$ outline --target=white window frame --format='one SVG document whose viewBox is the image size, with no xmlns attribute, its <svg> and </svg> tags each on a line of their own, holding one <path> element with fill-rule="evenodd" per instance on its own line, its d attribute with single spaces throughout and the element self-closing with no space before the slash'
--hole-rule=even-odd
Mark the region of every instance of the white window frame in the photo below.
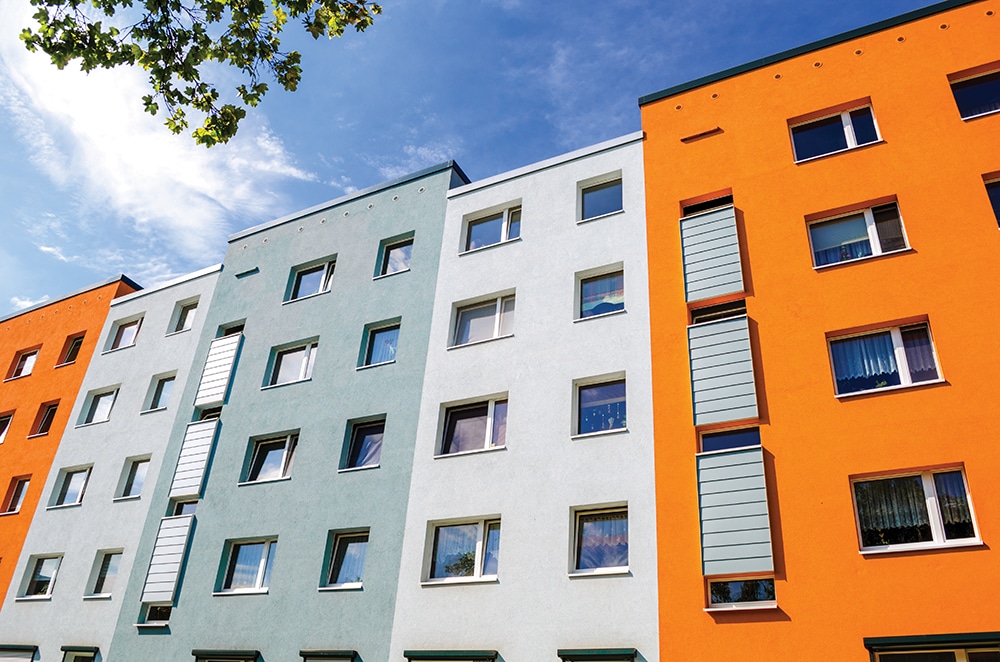
<svg viewBox="0 0 1000 662">
<path fill-rule="evenodd" d="M 502 535 L 501 517 L 497 515 L 484 517 L 477 519 L 463 519 L 429 522 L 425 555 L 425 568 L 423 574 L 423 585 L 462 583 L 492 583 L 498 581 L 499 573 L 499 557 L 497 574 L 484 574 L 483 570 L 489 526 L 495 524 L 499 526 Z M 434 557 L 435 545 L 438 529 L 464 525 L 475 525 L 479 527 L 478 538 L 475 545 L 474 573 L 470 576 L 456 577 L 431 577 L 435 561 Z"/>
<path fill-rule="evenodd" d="M 855 333 L 828 338 L 827 342 L 829 359 L 835 392 L 835 398 L 846 398 L 859 395 L 890 391 L 917 386 L 941 383 L 944 379 L 930 326 L 927 321 L 919 321 L 908 324 L 869 330 L 859 333 Z M 832 342 L 882 333 L 890 332 L 894 355 L 901 384 L 891 386 L 841 393 L 837 392 L 837 380 L 836 369 L 833 358 Z M 916 382 L 912 381 L 901 333 L 901 328 L 922 325 L 926 328 L 935 361 L 935 365 L 938 377 L 934 379 Z"/>
<path fill-rule="evenodd" d="M 307 266 L 299 267 L 293 270 L 292 282 L 288 292 L 288 298 L 282 303 L 289 303 L 295 301 L 299 301 L 330 292 L 332 288 L 332 279 L 335 271 L 336 259 L 331 259 L 324 262 L 314 263 Z M 298 296 L 294 295 L 299 285 L 301 276 L 308 272 L 318 271 L 319 269 L 323 270 L 320 288 L 318 291 Z"/>
<path fill-rule="evenodd" d="M 877 144 L 883 141 L 877 118 L 872 103 L 864 103 L 845 110 L 831 113 L 818 117 L 814 117 L 808 120 L 788 125 L 789 136 L 793 150 L 794 163 L 802 163 L 832 155 L 842 153 L 865 146 Z M 797 154 L 793 130 L 811 124 L 826 120 L 832 117 L 839 117 L 848 147 L 800 159 Z M 849 114 L 865 108 L 871 109 L 872 120 L 876 135 L 876 140 L 860 144 L 858 143 L 853 125 Z"/>
<path fill-rule="evenodd" d="M 703 611 L 710 612 L 724 612 L 767 609 L 777 609 L 777 600 L 759 600 L 739 602 L 711 603 L 711 584 L 762 580 L 771 580 L 775 585 L 775 594 L 777 586 L 773 575 L 765 574 L 761 575 L 728 577 L 722 576 L 707 577 L 707 605 Z"/>
<path fill-rule="evenodd" d="M 902 471 L 882 475 L 858 477 L 851 479 L 851 495 L 860 553 L 864 555 L 947 548 L 976 546 L 983 545 L 981 538 L 965 468 L 960 466 L 953 466 L 924 471 Z M 912 476 L 921 476 L 929 522 L 933 540 L 922 542 L 863 547 L 861 525 L 854 486 L 858 483 L 863 483 Z M 944 527 L 933 477 L 936 473 L 950 473 L 956 471 L 961 473 L 974 533 L 974 537 L 949 540 L 945 537 Z"/>
<path fill-rule="evenodd" d="M 116 322 L 113 326 L 109 345 L 106 352 L 114 351 L 134 346 L 140 333 L 143 320 L 143 316 L 138 318 L 122 320 Z M 123 332 L 134 326 L 135 332 L 129 344 L 122 344 Z"/>
<path fill-rule="evenodd" d="M 628 407 L 628 382 L 625 371 L 610 374 L 575 380 L 573 386 L 573 404 L 572 439 L 593 437 L 603 435 L 615 434 L 628 432 L 627 418 L 626 414 L 626 425 L 618 427 L 590 432 L 582 432 L 580 427 L 581 419 L 581 390 L 592 387 L 610 385 L 619 382 L 624 383 L 626 392 L 625 397 L 626 412 Z"/>
<path fill-rule="evenodd" d="M 808 232 L 811 260 L 816 271 L 844 264 L 866 260 L 885 255 L 890 255 L 905 252 L 911 249 L 902 215 L 899 210 L 898 202 L 892 201 L 896 206 L 901 233 L 905 244 L 903 248 L 887 251 L 883 250 L 875 223 L 873 209 L 884 205 L 878 205 L 848 212 L 834 216 L 816 220 L 808 223 Z M 815 262 L 815 249 L 813 243 L 812 230 L 813 226 L 850 218 L 863 213 L 870 247 L 872 251 L 871 255 L 849 259 L 818 266 Z"/>
<path fill-rule="evenodd" d="M 624 302 L 622 309 L 583 317 L 583 286 L 584 282 L 621 275 L 623 280 L 622 296 L 625 297 L 625 272 L 623 262 L 576 273 L 576 281 L 574 307 L 574 322 L 578 322 L 621 314 L 627 312 Z"/>
<path fill-rule="evenodd" d="M 572 515 L 570 549 L 571 549 L 569 574 L 570 578 L 606 575 L 627 575 L 630 571 L 630 565 L 618 566 L 606 566 L 582 569 L 579 568 L 580 537 L 582 534 L 581 519 L 586 516 L 619 513 L 625 513 L 626 523 L 630 521 L 628 504 L 578 507 L 572 509 Z M 631 548 L 631 529 L 629 535 L 629 548 Z M 629 561 L 631 561 L 631 549 L 629 549 Z"/>
<path fill-rule="evenodd" d="M 246 479 L 239 484 L 241 485 L 273 482 L 290 479 L 290 472 L 294 459 L 294 454 L 298 443 L 299 435 L 297 431 L 283 435 L 271 436 L 251 439 L 252 449 L 250 456 L 250 463 L 247 468 Z M 252 478 L 251 475 L 262 445 L 283 441 L 281 472 L 277 478 Z"/>
<path fill-rule="evenodd" d="M 281 386 L 310 380 L 315 361 L 316 352 L 318 347 L 318 342 L 312 342 L 274 350 L 274 358 L 267 384 L 264 388 Z M 304 349 L 305 353 L 299 367 L 298 377 L 287 381 L 278 382 L 282 358 L 287 355 Z"/>
<path fill-rule="evenodd" d="M 221 595 L 259 593 L 268 593 L 269 586 L 263 585 L 268 561 L 275 552 L 277 538 L 238 540 L 227 541 L 227 558 L 224 571 L 221 590 L 214 593 L 214 595 Z M 238 548 L 245 545 L 254 545 L 257 544 L 264 544 L 264 552 L 259 563 L 254 586 L 247 588 L 229 588 L 225 586 L 233 565 L 236 561 Z"/>
<path fill-rule="evenodd" d="M 442 419 L 442 430 L 438 436 L 439 440 L 435 457 L 439 458 L 470 454 L 493 450 L 498 450 L 506 448 L 506 437 L 504 445 L 497 445 L 494 436 L 495 407 L 499 402 L 508 406 L 509 413 L 509 400 L 506 393 L 486 400 L 480 400 L 457 404 L 450 404 L 445 407 Z M 487 405 L 486 428 L 485 436 L 481 447 L 465 451 L 457 451 L 448 453 L 444 452 L 449 421 L 453 412 L 479 407 Z"/>
<path fill-rule="evenodd" d="M 50 600 L 54 590 L 63 558 L 63 554 L 38 554 L 40 555 L 30 555 L 25 572 L 25 575 L 16 600 L 20 601 L 41 600 Z M 37 593 L 29 594 L 28 591 L 31 584 L 34 580 L 37 571 L 43 562 L 50 559 L 54 559 L 57 561 L 55 569 L 52 574 L 47 589 L 44 593 Z"/>
<path fill-rule="evenodd" d="M 51 498 L 51 502 L 48 508 L 50 509 L 71 507 L 81 505 L 90 479 L 93 466 L 72 467 L 65 468 L 60 470 L 57 484 Z M 61 501 L 66 495 L 68 491 L 71 477 L 80 474 L 84 474 L 84 479 L 77 500 L 72 502 Z"/>
<path fill-rule="evenodd" d="M 30 485 L 30 476 L 12 477 L 8 489 L 3 507 L 2 515 L 10 515 L 18 513 L 23 503 Z M 18 489 L 21 484 L 24 485 L 22 489 Z"/>
<path fill-rule="evenodd" d="M 365 554 L 365 563 L 362 569 L 361 581 L 336 583 L 334 573 L 336 569 L 336 559 L 342 542 L 364 536 L 366 545 L 370 542 L 370 529 L 353 529 L 330 532 L 333 537 L 331 548 L 329 564 L 326 571 L 326 583 L 321 586 L 320 590 L 354 590 L 363 588 L 365 567 L 367 566 L 367 546 Z"/>
<path fill-rule="evenodd" d="M 522 216 L 522 204 L 517 204 L 485 214 L 480 214 L 467 220 L 464 225 L 462 248 L 460 255 L 477 252 L 485 249 L 520 240 L 520 224 Z M 501 239 L 497 242 L 473 248 L 469 247 L 472 227 L 494 219 L 500 215 L 501 229 Z M 516 212 L 519 229 L 517 237 L 510 237 L 510 227 Z"/>
<path fill-rule="evenodd" d="M 620 170 L 578 182 L 577 187 L 577 223 L 582 224 L 595 220 L 612 216 L 618 214 L 624 213 L 625 209 L 625 192 L 623 172 Z M 584 206 L 584 202 L 585 194 L 593 189 L 604 187 L 616 183 L 621 187 L 622 195 L 622 205 L 620 209 L 589 217 L 584 216 L 585 211 Z"/>
<path fill-rule="evenodd" d="M 91 392 L 86 401 L 86 406 L 81 422 L 76 426 L 79 427 L 107 422 L 110 418 L 111 413 L 117 398 L 118 388 L 107 390 L 103 390 Z M 105 417 L 99 419 L 95 417 L 99 414 L 100 402 L 109 397 L 111 403 L 108 407 Z"/>
<path fill-rule="evenodd" d="M 516 293 L 510 293 L 464 305 L 455 307 L 455 319 L 450 348 L 462 347 L 514 336 L 514 331 L 501 335 L 505 315 L 504 306 L 508 301 L 513 301 L 515 306 L 514 317 L 516 324 Z M 494 329 L 491 337 L 459 343 L 458 338 L 461 327 L 462 314 L 493 305 Z"/>
<path fill-rule="evenodd" d="M 14 412 L 11 412 L 0 415 L 0 444 L 3 444 L 12 422 Z"/>
<path fill-rule="evenodd" d="M 102 590 L 98 591 L 98 584 L 106 583 L 109 576 L 106 574 L 102 575 L 104 567 L 105 560 L 116 555 L 119 557 L 117 566 L 114 574 L 110 576 L 113 581 L 119 576 L 123 557 L 123 549 L 120 548 L 116 549 L 106 549 L 98 550 L 92 570 L 91 575 L 87 583 L 87 593 L 84 595 L 84 599 L 106 599 L 112 596 L 111 590 L 105 590 L 107 586 L 101 586 Z"/>
<path fill-rule="evenodd" d="M 179 305 L 177 319 L 171 331 L 171 334 L 184 332 L 192 329 L 193 327 L 195 316 L 199 303 L 198 301 L 191 302 Z"/>
<path fill-rule="evenodd" d="M 16 354 L 10 376 L 8 380 L 17 379 L 31 375 L 37 362 L 38 355 L 40 350 L 36 349 L 24 350 Z"/>
</svg>

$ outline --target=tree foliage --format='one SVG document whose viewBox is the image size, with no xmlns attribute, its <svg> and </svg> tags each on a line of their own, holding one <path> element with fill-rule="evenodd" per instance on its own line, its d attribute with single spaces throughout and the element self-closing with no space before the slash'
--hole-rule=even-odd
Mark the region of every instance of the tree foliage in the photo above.
<svg viewBox="0 0 1000 662">
<path fill-rule="evenodd" d="M 349 26 L 363 32 L 383 10 L 368 0 L 29 0 L 36 10 L 37 31 L 27 27 L 20 35 L 29 51 L 43 50 L 60 69 L 77 59 L 83 71 L 136 64 L 146 70 L 152 93 L 142 97 L 146 112 L 155 115 L 163 108 L 167 116 L 165 125 L 176 134 L 189 128 L 186 109 L 205 114 L 204 123 L 191 134 L 197 143 L 210 147 L 234 137 L 248 107 L 256 107 L 269 88 L 263 78 L 272 78 L 287 91 L 294 91 L 302 78 L 301 55 L 295 51 L 281 52 L 280 36 L 289 20 L 299 20 L 313 38 L 341 36 Z M 203 74 L 212 61 L 240 69 L 244 82 L 237 86 L 229 102 L 220 100 L 220 92 L 213 83 L 203 80 Z"/>
</svg>

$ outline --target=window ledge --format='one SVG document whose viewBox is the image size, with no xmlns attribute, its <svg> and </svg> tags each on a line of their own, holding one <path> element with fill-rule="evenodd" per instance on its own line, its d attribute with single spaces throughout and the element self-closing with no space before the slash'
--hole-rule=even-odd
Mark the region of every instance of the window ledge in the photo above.
<svg viewBox="0 0 1000 662">
<path fill-rule="evenodd" d="M 136 495 L 126 496 L 121 496 L 113 498 L 113 503 L 133 501 L 139 500 L 141 498 L 141 494 Z"/>
<path fill-rule="evenodd" d="M 0 517 L 5 516 L 7 516 L 19 514 L 20 510 L 19 508 L 18 510 L 10 511 L 0 512 Z"/>
<path fill-rule="evenodd" d="M 708 451 L 703 451 L 696 453 L 696 457 L 727 454 L 754 448 L 759 448 L 761 444 L 755 444 L 751 445 L 741 446 Z"/>
<path fill-rule="evenodd" d="M 380 464 L 378 462 L 377 464 L 358 466 L 360 467 L 355 467 L 339 468 L 337 473 L 347 473 L 380 468 Z"/>
<path fill-rule="evenodd" d="M 730 603 L 704 608 L 704 612 L 715 613 L 729 613 L 746 611 L 778 609 L 777 601 L 756 601 L 758 602 Z"/>
<path fill-rule="evenodd" d="M 578 323 L 596 319 L 600 319 L 610 317 L 627 313 L 626 309 L 622 308 L 622 309 L 601 314 L 575 318 L 573 321 L 574 323 Z"/>
<path fill-rule="evenodd" d="M 14 381 L 25 378 L 31 376 L 32 373 L 26 373 L 28 374 L 24 374 L 14 377 L 10 377 L 3 380 L 3 383 L 6 383 Z"/>
<path fill-rule="evenodd" d="M 600 215 L 578 220 L 576 225 L 581 225 L 587 223 L 621 214 L 624 214 L 624 209 L 620 209 L 615 211 Z"/>
<path fill-rule="evenodd" d="M 450 585 L 481 584 L 499 584 L 498 576 L 494 576 L 478 577 L 457 577 L 434 579 L 427 579 L 420 582 L 421 587 L 445 586 Z"/>
<path fill-rule="evenodd" d="M 110 601 L 112 598 L 112 594 L 109 593 L 105 594 L 98 594 L 84 595 L 82 600 L 89 601 Z"/>
<path fill-rule="evenodd" d="M 283 476 L 278 478 L 238 482 L 236 486 L 240 487 L 252 485 L 265 484 L 275 483 L 289 481 L 291 478 L 291 476 Z"/>
<path fill-rule="evenodd" d="M 928 551 L 940 551 L 959 548 L 985 547 L 985 544 L 979 538 L 971 538 L 969 539 L 963 539 L 952 542 L 941 542 L 911 543 L 894 545 L 890 545 L 883 547 L 862 549 L 858 552 L 863 556 Z"/>
<path fill-rule="evenodd" d="M 60 363 L 54 366 L 54 368 L 59 368 L 73 365 L 77 362 L 76 361 L 72 361 L 68 362 Z"/>
<path fill-rule="evenodd" d="M 266 595 L 269 589 L 265 588 L 263 589 L 247 589 L 231 590 L 215 591 L 211 594 L 214 596 L 229 596 L 252 595 Z"/>
<path fill-rule="evenodd" d="M 351 591 L 359 591 L 363 590 L 363 586 L 362 582 L 351 582 L 349 583 L 337 584 L 317 587 L 319 592 Z"/>
<path fill-rule="evenodd" d="M 797 165 L 807 163 L 832 156 L 854 151 L 885 143 L 885 141 L 880 138 L 879 140 L 859 145 L 822 154 L 799 160 L 793 162 Z"/>
<path fill-rule="evenodd" d="M 813 268 L 816 271 L 825 271 L 839 266 L 880 259 L 879 258 L 915 252 L 911 247 L 907 247 L 893 251 L 889 251 L 841 261 L 823 265 L 814 265 Z"/>
<path fill-rule="evenodd" d="M 408 266 L 406 269 L 402 269 L 397 271 L 377 275 L 373 277 L 373 281 L 384 279 L 395 275 L 409 272 L 411 270 Z"/>
<path fill-rule="evenodd" d="M 150 623 L 137 623 L 133 624 L 135 628 L 142 630 L 162 629 L 166 629 L 170 626 L 168 622 L 152 622 Z"/>
<path fill-rule="evenodd" d="M 517 238 L 504 240 L 499 242 L 475 248 L 459 252 L 459 257 L 481 252 L 501 246 L 514 243 L 520 242 L 522 238 L 518 237 Z"/>
<path fill-rule="evenodd" d="M 310 378 L 294 380 L 275 384 L 269 384 L 261 387 L 261 391 L 267 390 L 274 389 L 295 384 L 298 384 L 311 381 L 312 380 L 311 376 Z"/>
<path fill-rule="evenodd" d="M 46 506 L 46 510 L 57 510 L 78 507 L 82 505 L 82 501 L 79 502 L 66 504 L 61 504 Z"/>
<path fill-rule="evenodd" d="M 35 438 L 46 436 L 50 433 L 48 432 L 44 432 L 40 433 L 37 433 L 31 434 L 25 437 L 26 439 L 30 439 Z"/>
<path fill-rule="evenodd" d="M 609 430 L 604 430 L 586 433 L 572 435 L 569 437 L 573 440 L 586 439 L 591 438 L 626 433 L 630 432 L 627 427 L 622 427 Z"/>
<path fill-rule="evenodd" d="M 1000 109 L 996 109 L 998 110 L 993 110 L 963 117 L 962 118 L 963 121 L 968 121 L 987 116 L 994 115 L 1000 113 Z"/>
<path fill-rule="evenodd" d="M 93 421 L 85 423 L 78 424 L 74 426 L 74 429 L 84 428 L 98 425 L 103 423 L 107 423 L 110 419 L 105 419 L 100 421 Z"/>
<path fill-rule="evenodd" d="M 329 293 L 333 290 L 329 289 L 323 291 L 291 299 L 282 302 L 282 305 L 287 305 L 292 303 L 309 299 L 317 297 Z"/>
<path fill-rule="evenodd" d="M 101 355 L 105 355 L 121 351 L 135 346 L 135 342 L 131 344 L 127 345 L 102 351 Z"/>
<path fill-rule="evenodd" d="M 451 345 L 446 348 L 450 351 L 450 350 L 488 343 L 508 338 L 514 337 L 514 333 L 505 335 L 497 336 L 481 340 L 466 342 L 466 343 Z"/>
<path fill-rule="evenodd" d="M 15 602 L 28 602 L 47 601 L 51 601 L 52 595 L 41 595 L 39 596 L 20 596 L 15 598 Z"/>
<path fill-rule="evenodd" d="M 632 576 L 629 566 L 619 567 L 599 568 L 584 570 L 578 570 L 572 571 L 567 575 L 571 579 L 577 579 L 591 577 L 614 576 Z"/>
<path fill-rule="evenodd" d="M 381 366 L 392 364 L 396 362 L 394 358 L 392 360 L 358 366 L 355 370 L 360 371 Z"/>
<path fill-rule="evenodd" d="M 946 383 L 946 380 L 942 378 L 924 381 L 908 384 L 902 384 L 873 389 L 870 389 L 841 394 L 836 394 L 835 397 L 839 399 L 849 398 L 857 396 L 868 395 L 879 393 L 896 391 L 923 387 L 926 386 Z"/>
<path fill-rule="evenodd" d="M 147 409 L 140 412 L 140 415 L 148 414 L 157 412 L 164 411 L 168 408 L 166 407 L 157 407 L 159 408 Z"/>
<path fill-rule="evenodd" d="M 167 338 L 181 334 L 191 331 L 191 328 L 185 328 L 187 329 L 183 329 L 167 333 L 164 337 Z"/>
<path fill-rule="evenodd" d="M 433 460 L 441 459 L 459 456 L 466 456 L 507 450 L 506 449 L 506 445 L 502 446 L 494 446 L 459 452 L 443 454 L 435 454 Z"/>
</svg>

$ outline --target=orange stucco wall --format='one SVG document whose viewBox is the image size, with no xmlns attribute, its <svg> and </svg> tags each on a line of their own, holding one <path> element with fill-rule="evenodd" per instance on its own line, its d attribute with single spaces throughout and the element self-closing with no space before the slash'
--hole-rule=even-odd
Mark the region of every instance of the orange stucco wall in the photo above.
<svg viewBox="0 0 1000 662">
<path fill-rule="evenodd" d="M 0 383 L 0 414 L 15 412 L 4 441 L 0 446 L 0 500 L 5 500 L 14 477 L 30 476 L 30 483 L 20 510 L 15 514 L 0 515 L 0 596 L 5 595 L 12 580 L 20 581 L 12 576 L 33 515 L 43 497 L 42 490 L 64 429 L 69 423 L 70 414 L 91 357 L 101 340 L 99 336 L 113 298 L 135 291 L 126 281 L 117 280 L 0 322 L 0 370 L 6 378 L 16 357 L 22 350 L 41 346 L 31 374 Z M 59 401 L 57 413 L 47 435 L 30 436 L 40 405 Z M 68 336 L 85 333 L 84 341 L 75 362 L 57 367 Z"/>
<path fill-rule="evenodd" d="M 807 54 L 644 105 L 645 148 L 656 450 L 662 660 L 869 660 L 863 637 L 1000 631 L 1000 607 L 992 596 L 1000 578 L 1000 482 L 1000 452 L 993 426 L 1000 413 L 995 383 L 1000 364 L 997 322 L 1000 318 L 1000 233 L 984 187 L 983 174 L 1000 171 L 1000 113 L 963 122 L 950 90 L 947 75 L 1000 59 L 1000 1 L 985 0 Z M 777 610 L 714 615 L 705 612 L 705 581 L 702 575 L 695 460 L 699 432 L 693 427 L 679 224 L 681 201 L 732 188 L 741 239 L 774 550 Z M 983 546 L 881 555 L 860 554 L 849 476 L 956 463 L 964 465 Z M 840 399 L 835 397 L 826 333 L 919 316 L 928 319 L 945 383 Z M 895 195 L 912 251 L 818 270 L 812 266 L 806 219 L 819 212 Z M 788 120 L 869 96 L 884 142 L 795 165 Z M 717 128 L 723 132 L 684 144 L 680 139 Z"/>
</svg>

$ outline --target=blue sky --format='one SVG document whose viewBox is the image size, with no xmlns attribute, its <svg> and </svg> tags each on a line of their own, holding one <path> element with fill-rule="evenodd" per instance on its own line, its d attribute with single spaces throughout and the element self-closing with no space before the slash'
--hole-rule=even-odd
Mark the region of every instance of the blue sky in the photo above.
<svg viewBox="0 0 1000 662">
<path fill-rule="evenodd" d="M 230 144 L 206 150 L 184 136 L 174 136 L 142 111 L 143 73 L 124 69 L 81 74 L 74 65 L 58 72 L 43 54 L 28 54 L 17 37 L 32 13 L 28 0 L 2 0 L 0 7 L 0 232 L 0 315 L 123 273 L 147 287 L 222 260 L 228 234 L 451 158 L 474 180 L 641 129 L 637 97 L 716 71 L 921 7 L 927 0 L 659 0 L 383 0 L 384 14 L 366 33 L 315 42 L 293 23 L 283 45 L 303 51 L 304 80 L 295 94 L 273 88 Z M 233 75 L 219 69 L 213 79 L 224 87 Z"/>
</svg>

